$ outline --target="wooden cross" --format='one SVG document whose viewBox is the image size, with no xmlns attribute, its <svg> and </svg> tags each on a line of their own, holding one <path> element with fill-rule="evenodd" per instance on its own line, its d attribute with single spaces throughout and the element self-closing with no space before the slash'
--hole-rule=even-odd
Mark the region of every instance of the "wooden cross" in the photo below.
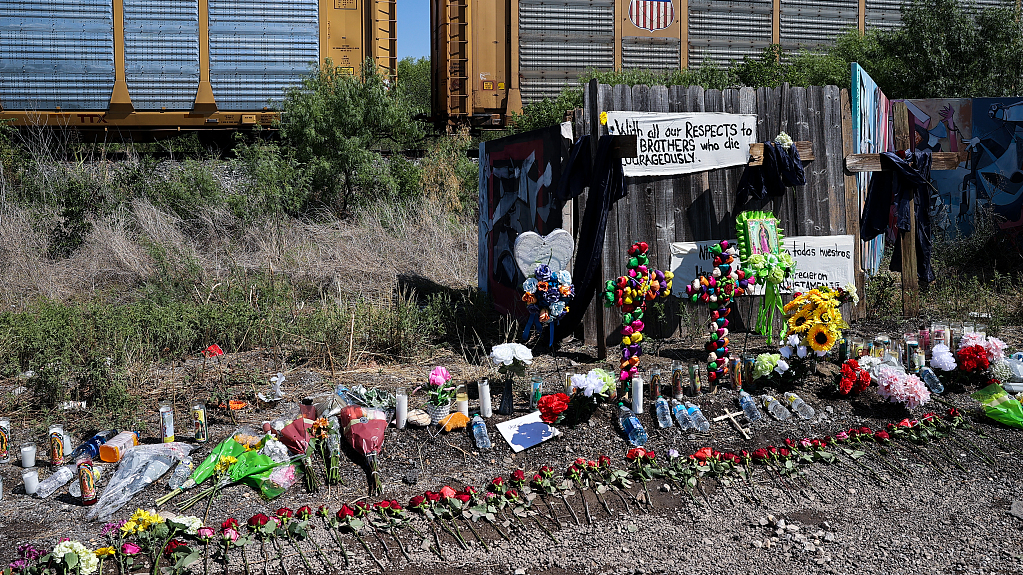
<svg viewBox="0 0 1023 575">
<path fill-rule="evenodd" d="M 911 199 L 909 204 L 910 222 L 910 231 L 901 232 L 902 280 L 903 317 L 917 317 L 919 313 L 919 289 L 917 269 L 916 238 L 915 199 Z M 904 102 L 896 102 L 892 106 L 894 145 L 897 150 L 907 150 L 911 148 L 910 139 L 911 129 L 908 110 Z M 846 171 L 851 172 L 874 172 L 883 170 L 880 154 L 851 154 L 846 157 Z M 960 163 L 968 157 L 968 152 L 936 152 L 932 154 L 931 170 L 956 170 Z M 851 193 L 847 188 L 846 193 Z"/>
<path fill-rule="evenodd" d="M 750 440 L 751 437 L 748 429 L 743 427 L 734 416 L 744 415 L 744 411 L 731 412 L 725 407 L 725 414 L 712 419 L 713 422 L 718 422 L 728 419 L 742 435 L 746 440 Z"/>
<path fill-rule="evenodd" d="M 763 165 L 765 143 L 755 143 L 750 145 L 750 157 L 749 166 L 759 166 Z M 812 143 L 808 141 L 799 141 L 792 144 L 797 148 L 801 162 L 807 162 L 815 160 L 812 147 Z"/>
</svg>

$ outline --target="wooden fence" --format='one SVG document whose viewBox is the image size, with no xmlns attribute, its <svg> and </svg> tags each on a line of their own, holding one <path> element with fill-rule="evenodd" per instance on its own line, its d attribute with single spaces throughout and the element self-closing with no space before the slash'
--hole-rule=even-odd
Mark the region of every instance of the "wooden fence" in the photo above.
<svg viewBox="0 0 1023 575">
<path fill-rule="evenodd" d="M 844 172 L 844 157 L 851 153 L 851 119 L 848 92 L 835 86 L 811 87 L 748 88 L 719 90 L 689 87 L 602 85 L 592 80 L 585 91 L 583 108 L 575 111 L 573 125 L 575 135 L 606 135 L 607 129 L 598 121 L 601 111 L 693 112 L 725 112 L 757 115 L 757 137 L 760 142 L 771 141 L 783 130 L 797 141 L 811 141 L 815 160 L 805 164 L 806 185 L 789 189 L 782 197 L 763 202 L 751 201 L 744 208 L 773 210 L 786 236 L 858 235 L 859 203 L 854 180 Z M 628 196 L 617 203 L 609 216 L 603 255 L 603 280 L 613 279 L 625 271 L 627 247 L 636 241 L 646 241 L 651 245 L 652 261 L 658 269 L 669 269 L 672 242 L 728 239 L 735 237 L 734 211 L 736 190 L 743 166 L 679 176 L 627 178 Z M 597 299 L 584 318 L 583 326 L 586 343 L 597 343 L 600 332 L 610 342 L 618 340 L 615 313 L 603 322 Z M 578 198 L 570 214 L 576 232 L 585 198 Z M 669 325 L 676 326 L 677 298 L 670 298 Z M 682 289 L 692 278 L 676 278 L 676 289 Z M 855 262 L 859 270 L 859 242 L 857 236 Z M 862 295 L 862 274 L 858 273 L 858 286 Z"/>
</svg>

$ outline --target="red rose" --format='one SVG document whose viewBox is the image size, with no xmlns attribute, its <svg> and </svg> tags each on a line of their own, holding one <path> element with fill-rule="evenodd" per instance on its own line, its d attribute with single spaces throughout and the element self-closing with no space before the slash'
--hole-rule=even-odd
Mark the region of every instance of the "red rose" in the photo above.
<svg viewBox="0 0 1023 575">
<path fill-rule="evenodd" d="M 888 441 L 890 438 L 889 434 L 883 430 L 881 430 L 874 433 L 875 439 L 879 441 Z"/>
<path fill-rule="evenodd" d="M 386 500 L 382 500 L 374 504 L 374 507 L 379 510 L 386 510 L 390 508 L 390 502 Z"/>
<path fill-rule="evenodd" d="M 503 486 L 503 481 L 504 483 L 503 477 L 498 476 L 494 478 L 491 482 L 492 485 L 495 486 L 499 487 Z"/>
<path fill-rule="evenodd" d="M 256 528 L 265 526 L 269 522 L 270 518 L 264 514 L 258 513 L 248 519 L 247 525 L 251 528 Z"/>
<path fill-rule="evenodd" d="M 785 438 L 784 441 L 785 445 L 790 448 L 794 448 L 795 446 L 795 442 L 790 438 Z"/>
<path fill-rule="evenodd" d="M 229 518 L 223 522 L 221 527 L 223 531 L 224 530 L 230 528 L 237 530 L 239 526 L 237 519 L 233 518 Z"/>
<path fill-rule="evenodd" d="M 762 462 L 768 460 L 770 457 L 768 450 L 763 448 L 759 448 L 752 453 L 752 457 L 754 460 Z"/>
<path fill-rule="evenodd" d="M 296 514 L 300 519 L 305 520 L 309 519 L 313 513 L 312 509 L 308 506 L 302 506 L 297 510 Z"/>
<path fill-rule="evenodd" d="M 551 477 L 553 474 L 553 469 L 547 465 L 542 465 L 538 472 L 546 477 Z M 610 459 L 608 457 L 608 463 L 610 463 Z"/>
<path fill-rule="evenodd" d="M 938 417 L 933 412 L 929 412 L 929 413 L 924 414 L 921 418 L 923 421 L 929 423 L 936 419 Z"/>
<path fill-rule="evenodd" d="M 954 408 L 950 408 L 948 411 L 948 416 L 953 418 L 957 418 L 961 415 L 958 409 Z"/>
<path fill-rule="evenodd" d="M 467 494 L 474 495 L 478 493 L 478 490 L 474 486 L 468 485 L 464 487 L 462 491 Z"/>
<path fill-rule="evenodd" d="M 355 516 L 355 511 L 350 507 L 344 503 L 337 513 L 337 517 L 339 520 L 346 521 Z"/>
<path fill-rule="evenodd" d="M 696 451 L 692 456 L 701 463 L 705 463 L 707 459 L 712 456 L 712 449 L 709 447 L 703 447 Z"/>
<path fill-rule="evenodd" d="M 651 450 L 647 450 L 645 454 L 645 458 L 650 461 L 652 461 L 656 458 L 656 454 L 655 451 Z"/>
<path fill-rule="evenodd" d="M 426 501 L 426 497 L 422 495 L 418 495 L 411 498 L 408 504 L 409 507 L 415 509 L 422 507 Z"/>
<path fill-rule="evenodd" d="M 355 514 L 360 517 L 365 515 L 369 512 L 370 508 L 369 503 L 363 501 L 359 501 L 355 503 Z"/>
<path fill-rule="evenodd" d="M 448 499 L 454 496 L 456 492 L 454 489 L 446 485 L 440 489 L 440 496 L 444 499 Z"/>
<path fill-rule="evenodd" d="M 326 505 L 322 505 L 320 506 L 319 506 L 316 513 L 320 516 L 323 517 L 328 517 L 330 513 L 329 507 Z"/>
<path fill-rule="evenodd" d="M 636 447 L 638 448 L 633 448 L 628 451 L 626 455 L 626 459 L 633 461 L 639 458 L 644 456 L 645 452 L 644 448 L 640 448 Z"/>
<path fill-rule="evenodd" d="M 276 516 L 282 519 L 289 519 L 294 516 L 294 512 L 290 508 L 286 507 L 280 507 L 276 512 Z"/>
<path fill-rule="evenodd" d="M 561 414 L 566 411 L 568 407 L 569 397 L 562 393 L 541 397 L 537 405 L 541 415 L 541 420 L 549 424 L 556 422 Z"/>
<path fill-rule="evenodd" d="M 168 556 L 172 555 L 179 547 L 188 547 L 185 543 L 177 539 L 173 539 L 169 541 L 164 550 L 164 555 Z"/>
<path fill-rule="evenodd" d="M 537 484 L 538 484 L 542 483 L 542 479 L 541 475 L 537 473 L 536 475 L 535 473 L 532 479 L 532 483 Z"/>
<path fill-rule="evenodd" d="M 788 458 L 791 454 L 791 451 L 787 448 L 780 448 L 779 453 L 780 457 L 784 458 Z"/>
<path fill-rule="evenodd" d="M 510 500 L 514 500 L 518 499 L 519 495 L 517 491 L 515 489 L 511 489 L 506 492 L 505 497 Z"/>
<path fill-rule="evenodd" d="M 908 428 L 913 426 L 912 425 L 907 417 L 895 424 L 898 427 Z"/>
<path fill-rule="evenodd" d="M 776 455 L 778 454 L 778 450 L 775 446 L 771 445 L 773 446 L 768 446 L 767 451 L 772 455 Z"/>
<path fill-rule="evenodd" d="M 391 512 L 397 514 L 403 511 L 403 509 L 400 505 L 396 500 L 391 500 L 389 507 Z"/>
<path fill-rule="evenodd" d="M 441 500 L 441 496 L 439 493 L 430 491 L 425 492 L 425 496 L 430 502 L 435 503 L 439 502 Z"/>
<path fill-rule="evenodd" d="M 511 473 L 511 480 L 520 483 L 525 480 L 525 475 L 523 469 L 517 469 Z"/>
<path fill-rule="evenodd" d="M 866 435 L 869 435 L 873 433 L 871 429 L 866 426 L 864 426 L 859 428 L 859 432 Z"/>
<path fill-rule="evenodd" d="M 471 500 L 471 496 L 468 494 L 464 493 L 460 493 L 455 495 L 455 498 L 464 504 L 469 502 Z"/>
</svg>

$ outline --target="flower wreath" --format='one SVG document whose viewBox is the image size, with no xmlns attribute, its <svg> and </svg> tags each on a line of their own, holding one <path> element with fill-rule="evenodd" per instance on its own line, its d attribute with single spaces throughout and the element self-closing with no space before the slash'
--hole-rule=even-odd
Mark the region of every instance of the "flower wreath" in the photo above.
<svg viewBox="0 0 1023 575">
<path fill-rule="evenodd" d="M 553 323 L 557 323 L 569 310 L 568 303 L 573 299 L 575 292 L 570 273 L 566 270 L 552 272 L 549 266 L 540 264 L 535 267 L 533 277 L 527 278 L 522 285 L 524 292 L 522 299 L 527 305 L 527 310 L 530 315 L 523 332 L 523 340 L 527 339 L 534 326 L 540 329 Z M 553 330 L 549 330 L 550 335 L 549 345 L 553 345 Z"/>
</svg>

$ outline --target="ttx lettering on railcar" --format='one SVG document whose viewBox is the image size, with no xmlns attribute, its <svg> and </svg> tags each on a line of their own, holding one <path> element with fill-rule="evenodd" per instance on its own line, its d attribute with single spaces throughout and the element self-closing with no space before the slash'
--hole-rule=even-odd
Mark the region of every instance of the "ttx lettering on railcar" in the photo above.
<svg viewBox="0 0 1023 575">
<path fill-rule="evenodd" d="M 86 123 L 90 124 L 101 123 L 109 123 L 105 118 L 105 114 L 77 114 L 80 123 L 84 124 Z"/>
</svg>

